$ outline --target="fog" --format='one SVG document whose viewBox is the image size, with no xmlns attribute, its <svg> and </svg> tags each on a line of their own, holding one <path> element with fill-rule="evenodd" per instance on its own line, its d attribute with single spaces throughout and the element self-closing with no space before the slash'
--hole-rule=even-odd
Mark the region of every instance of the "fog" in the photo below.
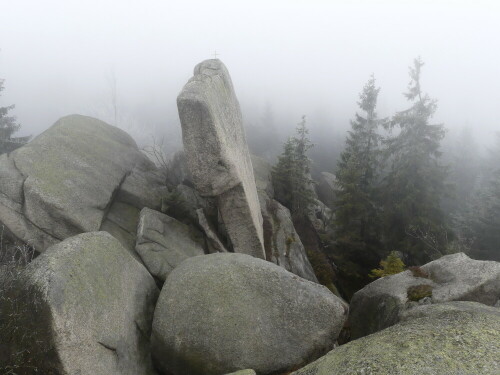
<svg viewBox="0 0 500 375">
<path fill-rule="evenodd" d="M 164 137 L 171 150 L 180 147 L 180 128 L 176 107 L 176 97 L 197 63 L 214 55 L 215 51 L 230 71 L 247 126 L 257 125 L 267 110 L 280 128 L 279 138 L 291 133 L 303 114 L 307 115 L 312 137 L 317 133 L 331 134 L 332 138 L 324 137 L 319 142 L 341 142 L 357 107 L 358 95 L 370 75 L 374 74 L 381 89 L 378 110 L 382 118 L 407 107 L 403 94 L 409 81 L 408 67 L 418 55 L 425 63 L 422 79 L 423 90 L 439 101 L 435 119 L 453 132 L 466 126 L 472 129 L 479 142 L 486 145 L 494 132 L 500 130 L 497 117 L 500 100 L 500 6 L 494 1 L 215 1 L 126 1 L 18 0 L 0 2 L 0 78 L 5 78 L 5 90 L 0 98 L 0 106 L 16 104 L 13 111 L 23 128 L 17 135 L 39 134 L 62 116 L 73 113 L 89 114 L 114 124 L 113 93 L 115 87 L 117 106 L 116 124 L 131 133 L 141 146 L 149 143 L 152 136 Z"/>
</svg>

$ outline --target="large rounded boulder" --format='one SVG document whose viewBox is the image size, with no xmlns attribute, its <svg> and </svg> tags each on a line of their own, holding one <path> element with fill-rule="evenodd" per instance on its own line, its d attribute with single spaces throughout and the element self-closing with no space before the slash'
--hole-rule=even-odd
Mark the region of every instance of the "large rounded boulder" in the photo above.
<svg viewBox="0 0 500 375">
<path fill-rule="evenodd" d="M 9 290 L 9 295 L 13 298 L 4 299 L 0 311 L 7 312 L 9 318 L 5 321 L 0 316 L 0 369 L 17 368 L 16 373 L 40 373 L 54 375 L 64 374 L 95 375 L 154 375 L 149 343 L 154 306 L 159 293 L 153 278 L 147 271 L 116 239 L 106 232 L 92 232 L 78 235 L 51 247 L 27 266 L 18 286 Z"/>
<path fill-rule="evenodd" d="M 94 118 L 78 115 L 71 115 L 62 118 L 26 145 L 7 155 L 0 155 L 0 225 L 5 226 L 5 234 L 13 239 L 30 245 L 40 252 L 67 238 L 81 233 L 102 230 L 107 231 L 120 240 L 125 247 L 132 252 L 135 245 L 135 233 L 140 211 L 144 206 L 159 210 L 162 195 L 164 191 L 162 179 L 153 163 L 141 152 L 132 138 L 122 130 Z"/>
<path fill-rule="evenodd" d="M 225 253 L 199 256 L 189 258 L 171 272 L 162 289 L 154 315 L 152 339 L 153 358 L 157 367 L 163 372 L 178 375 L 217 375 L 252 368 L 259 374 L 268 374 L 293 370 L 317 358 L 332 348 L 344 323 L 347 309 L 341 300 L 325 287 L 301 278 L 269 262 L 242 254 Z"/>
</svg>

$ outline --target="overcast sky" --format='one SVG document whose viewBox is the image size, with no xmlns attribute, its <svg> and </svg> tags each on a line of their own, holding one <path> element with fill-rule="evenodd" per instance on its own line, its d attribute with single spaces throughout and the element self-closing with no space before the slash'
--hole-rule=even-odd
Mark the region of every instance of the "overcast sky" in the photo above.
<svg viewBox="0 0 500 375">
<path fill-rule="evenodd" d="M 14 111 L 23 127 L 22 134 L 41 132 L 62 116 L 72 113 L 88 114 L 111 122 L 111 80 L 116 77 L 118 99 L 119 123 L 142 143 L 145 137 L 159 131 L 178 135 L 179 127 L 175 99 L 197 63 L 213 56 L 215 49 L 230 71 L 246 119 L 251 122 L 270 104 L 276 117 L 293 129 L 302 114 L 308 114 L 313 128 L 315 119 L 324 118 L 333 127 L 345 128 L 355 112 L 359 91 L 373 72 L 380 87 L 379 115 L 388 116 L 407 106 L 402 95 L 408 84 L 408 67 L 417 55 L 425 61 L 422 79 L 423 90 L 438 100 L 439 107 L 435 119 L 450 128 L 471 127 L 484 139 L 500 129 L 498 114 L 500 103 L 500 1 L 318 1 L 259 1 L 85 0 L 0 0 L 0 77 L 6 79 L 0 106 L 16 104 Z"/>
</svg>

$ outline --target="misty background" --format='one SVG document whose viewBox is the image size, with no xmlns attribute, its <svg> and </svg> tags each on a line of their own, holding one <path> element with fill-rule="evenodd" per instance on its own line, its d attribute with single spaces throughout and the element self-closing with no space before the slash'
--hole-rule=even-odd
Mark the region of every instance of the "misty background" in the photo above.
<svg viewBox="0 0 500 375">
<path fill-rule="evenodd" d="M 167 153 L 181 148 L 180 127 L 176 106 L 176 97 L 197 63 L 214 56 L 215 51 L 229 69 L 242 109 L 247 132 L 275 127 L 269 136 L 281 144 L 294 130 L 302 115 L 306 115 L 311 137 L 317 150 L 340 149 L 344 143 L 346 131 L 357 109 L 358 96 L 372 72 L 380 88 L 378 111 L 380 117 L 387 117 L 408 106 L 403 94 L 409 81 L 408 67 L 418 55 L 426 62 L 422 74 L 423 91 L 439 101 L 435 122 L 444 123 L 448 131 L 447 138 L 456 137 L 467 126 L 479 144 L 488 147 L 499 129 L 497 116 L 500 99 L 499 5 L 494 1 L 212 1 L 123 1 L 19 0 L 0 2 L 0 77 L 5 79 L 5 90 L 0 98 L 0 105 L 17 105 L 13 111 L 22 127 L 18 135 L 39 134 L 64 115 L 76 113 L 97 117 L 128 131 L 141 147 L 150 144 L 153 136 L 164 139 Z M 117 112 L 115 121 L 113 97 L 116 101 Z"/>
</svg>

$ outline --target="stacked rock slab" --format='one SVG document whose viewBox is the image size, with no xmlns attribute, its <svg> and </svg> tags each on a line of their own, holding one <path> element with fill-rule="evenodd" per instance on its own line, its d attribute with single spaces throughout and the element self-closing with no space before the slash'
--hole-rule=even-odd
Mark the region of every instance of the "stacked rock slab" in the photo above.
<svg viewBox="0 0 500 375">
<path fill-rule="evenodd" d="M 140 151 L 132 138 L 123 131 L 96 119 L 78 115 L 72 115 L 62 118 L 28 144 L 7 155 L 0 156 L 0 225 L 4 225 L 5 234 L 15 239 L 32 245 L 37 251 L 42 252 L 48 247 L 64 239 L 83 232 L 105 230 L 116 236 L 131 251 L 135 243 L 135 232 L 140 210 L 145 204 L 154 209 L 159 205 L 162 181 L 158 178 L 156 168 Z"/>
<path fill-rule="evenodd" d="M 21 301 L 32 305 L 23 312 L 29 315 L 24 317 L 25 321 L 36 319 L 41 320 L 39 325 L 30 329 L 45 329 L 48 333 L 45 337 L 37 338 L 47 345 L 52 345 L 55 361 L 54 367 L 60 368 L 58 372 L 47 371 L 46 373 L 93 375 L 97 374 L 120 375 L 155 374 L 152 364 L 149 343 L 154 306 L 159 292 L 153 279 L 142 264 L 135 260 L 121 244 L 107 232 L 91 232 L 69 238 L 51 247 L 26 267 L 25 275 L 28 287 L 34 288 L 41 293 L 38 301 Z M 27 326 L 20 326 L 19 331 L 11 337 L 2 337 L 1 340 L 18 340 L 10 345 L 25 350 L 23 338 Z M 45 317 L 41 317 L 41 312 L 45 311 Z"/>
<path fill-rule="evenodd" d="M 193 76 L 184 87 L 178 97 L 177 102 L 182 128 L 184 146 L 187 156 L 188 165 L 194 183 L 200 194 L 218 198 L 218 206 L 235 252 L 245 253 L 260 258 L 265 258 L 263 238 L 262 220 L 250 155 L 245 138 L 240 107 L 235 94 L 229 73 L 220 60 L 215 59 L 204 61 L 195 67 Z"/>
<path fill-rule="evenodd" d="M 141 211 L 137 234 L 136 250 L 147 268 L 152 275 L 162 281 L 165 281 L 170 272 L 183 261 L 190 257 L 204 254 L 204 241 L 201 233 L 185 224 L 160 212 L 146 208 Z"/>
</svg>

